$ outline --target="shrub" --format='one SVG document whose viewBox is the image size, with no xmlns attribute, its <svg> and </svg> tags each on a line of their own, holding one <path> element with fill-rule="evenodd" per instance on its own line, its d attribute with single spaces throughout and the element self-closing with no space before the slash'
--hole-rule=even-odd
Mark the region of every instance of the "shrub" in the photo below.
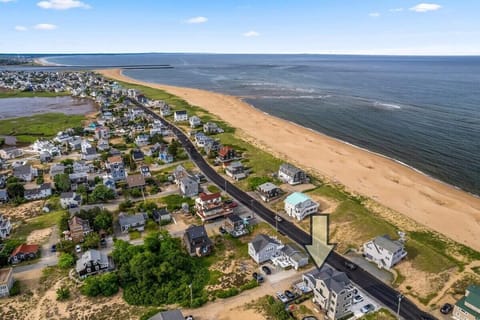
<svg viewBox="0 0 480 320">
<path fill-rule="evenodd" d="M 15 296 L 19 294 L 20 294 L 21 290 L 20 287 L 20 282 L 17 280 L 15 280 L 12 286 L 12 287 L 9 291 L 9 295 L 11 296 Z"/>
<path fill-rule="evenodd" d="M 64 301 L 70 298 L 70 292 L 68 288 L 64 286 L 62 286 L 56 290 L 57 297 L 57 301 Z"/>
<path fill-rule="evenodd" d="M 67 269 L 74 265 L 75 259 L 73 255 L 69 253 L 62 252 L 59 257 L 58 264 L 59 267 L 63 269 Z"/>
</svg>

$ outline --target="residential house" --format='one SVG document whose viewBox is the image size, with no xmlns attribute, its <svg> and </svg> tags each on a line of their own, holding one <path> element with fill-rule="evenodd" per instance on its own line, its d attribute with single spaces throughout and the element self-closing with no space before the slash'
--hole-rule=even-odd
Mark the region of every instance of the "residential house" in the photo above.
<svg viewBox="0 0 480 320">
<path fill-rule="evenodd" d="M 167 148 L 165 148 L 159 152 L 159 157 L 158 155 L 159 160 L 160 160 L 165 163 L 171 163 L 175 160 L 174 159 L 173 155 L 170 154 Z"/>
<path fill-rule="evenodd" d="M 119 222 L 121 229 L 122 232 L 125 233 L 129 232 L 131 230 L 144 231 L 144 229 L 146 222 L 146 218 L 144 213 L 139 213 L 134 215 L 130 215 L 123 213 L 122 212 L 119 216 Z"/>
<path fill-rule="evenodd" d="M 95 138 L 98 140 L 105 139 L 103 140 L 108 140 L 110 137 L 110 130 L 108 127 L 100 126 L 102 127 L 97 127 L 95 130 Z"/>
<path fill-rule="evenodd" d="M 34 180 L 38 175 L 38 170 L 30 165 L 21 165 L 13 168 L 13 175 L 17 178 L 21 180 L 26 182 L 30 182 Z"/>
<path fill-rule="evenodd" d="M 79 186 L 88 184 L 88 173 L 84 172 L 78 172 L 76 173 L 72 173 L 67 176 L 69 176 L 69 180 L 71 184 L 71 189 L 72 191 L 76 191 Z"/>
<path fill-rule="evenodd" d="M 452 318 L 458 320 L 480 320 L 480 286 L 474 285 L 469 285 L 466 290 L 464 297 L 457 301 L 454 307 L 452 314 Z"/>
<path fill-rule="evenodd" d="M 219 141 L 214 139 L 209 139 L 204 142 L 204 147 L 203 147 L 206 154 L 209 156 L 213 155 L 219 151 L 221 147 L 221 145 Z"/>
<path fill-rule="evenodd" d="M 112 190 L 116 193 L 116 183 L 112 176 L 110 175 L 106 175 L 102 177 L 102 179 L 103 185 Z"/>
<path fill-rule="evenodd" d="M 139 147 L 148 145 L 150 140 L 150 136 L 145 134 L 139 134 L 135 139 L 135 144 Z"/>
<path fill-rule="evenodd" d="M 391 269 L 395 265 L 408 255 L 404 248 L 404 244 L 400 241 L 396 240 L 392 240 L 388 235 L 382 235 L 384 236 L 379 236 L 374 239 L 367 242 L 363 245 L 363 253 L 366 259 L 376 263 L 379 268 Z"/>
<path fill-rule="evenodd" d="M 9 200 L 8 194 L 6 189 L 0 189 L 0 203 L 7 203 Z"/>
<path fill-rule="evenodd" d="M 261 264 L 265 262 L 269 261 L 273 258 L 281 255 L 280 251 L 283 247 L 281 242 L 264 234 L 258 234 L 252 241 L 248 243 L 248 253 L 256 263 Z"/>
<path fill-rule="evenodd" d="M 68 142 L 68 146 L 69 146 L 71 150 L 80 150 L 81 148 L 82 141 L 81 137 L 77 136 L 75 136 Z"/>
<path fill-rule="evenodd" d="M 0 214 L 0 240 L 2 240 L 8 237 L 10 234 L 12 227 L 10 220 L 10 219 L 7 218 Z"/>
<path fill-rule="evenodd" d="M 13 273 L 13 268 L 3 268 L 5 269 L 0 269 L 0 297 L 4 297 L 9 296 L 10 292 L 10 290 L 12 287 L 14 282 Z"/>
<path fill-rule="evenodd" d="M 140 167 L 140 171 L 141 175 L 145 177 L 145 178 L 147 177 L 151 177 L 151 173 L 149 167 L 146 165 L 144 165 Z"/>
<path fill-rule="evenodd" d="M 189 118 L 189 123 L 191 128 L 195 128 L 201 125 L 201 121 L 199 117 L 194 115 Z"/>
<path fill-rule="evenodd" d="M 188 318 L 184 317 L 181 311 L 177 309 L 173 310 L 164 311 L 160 312 L 153 316 L 154 317 L 149 318 L 149 320 L 184 320 Z"/>
<path fill-rule="evenodd" d="M 143 161 L 144 159 L 144 153 L 139 149 L 133 149 L 132 152 L 131 156 L 133 161 L 138 162 Z"/>
<path fill-rule="evenodd" d="M 193 197 L 199 194 L 199 184 L 197 180 L 192 177 L 187 175 L 182 178 L 180 178 L 179 185 L 180 194 L 186 197 Z"/>
<path fill-rule="evenodd" d="M 275 257 L 272 261 L 274 265 L 280 265 L 281 267 L 285 267 L 292 266 L 296 270 L 308 264 L 308 255 L 304 252 L 296 248 L 289 244 L 285 244 L 281 250 L 281 257 Z"/>
<path fill-rule="evenodd" d="M 300 192 L 294 192 L 287 197 L 284 201 L 284 208 L 286 213 L 290 216 L 298 220 L 303 220 L 307 216 L 313 214 L 317 212 L 319 207 L 319 204 L 315 202 L 308 196 Z"/>
<path fill-rule="evenodd" d="M 324 265 L 321 269 L 317 269 L 302 276 L 305 286 L 313 290 L 314 296 L 313 300 L 325 314 L 326 319 L 334 320 L 343 318 L 352 313 L 351 309 L 355 289 L 351 282 L 345 273 L 336 270 L 328 266 Z"/>
<path fill-rule="evenodd" d="M 51 153 L 48 151 L 41 151 L 39 154 L 39 159 L 41 163 L 53 162 L 52 161 L 53 157 Z"/>
<path fill-rule="evenodd" d="M 127 187 L 130 189 L 135 188 L 139 188 L 143 189 L 146 185 L 145 177 L 143 175 L 139 174 L 135 174 L 133 175 L 129 175 L 126 180 L 127 184 Z"/>
<path fill-rule="evenodd" d="M 222 163 L 226 163 L 234 160 L 237 159 L 235 150 L 232 147 L 228 146 L 224 146 L 219 149 L 217 157 L 217 161 L 221 162 Z"/>
<path fill-rule="evenodd" d="M 37 200 L 41 199 L 46 198 L 52 195 L 52 192 L 51 183 L 43 183 L 43 184 L 35 188 L 31 189 L 25 189 L 24 194 L 24 198 L 27 200 Z"/>
<path fill-rule="evenodd" d="M 61 144 L 65 143 L 71 140 L 72 138 L 70 134 L 69 133 L 60 131 L 60 133 L 59 131 L 54 139 L 54 141 L 55 141 Z"/>
<path fill-rule="evenodd" d="M 106 139 L 100 139 L 97 144 L 97 149 L 100 151 L 105 151 L 109 149 L 110 148 L 109 141 Z"/>
<path fill-rule="evenodd" d="M 203 125 L 203 132 L 207 134 L 215 134 L 224 132 L 216 123 L 210 122 L 208 122 Z"/>
<path fill-rule="evenodd" d="M 91 227 L 90 226 L 89 221 L 85 219 L 83 219 L 77 216 L 74 216 L 68 220 L 68 226 L 70 233 L 70 238 L 75 242 L 83 242 L 86 235 L 93 231 Z"/>
<path fill-rule="evenodd" d="M 206 140 L 208 137 L 202 132 L 197 132 L 199 133 L 195 133 L 195 138 L 194 136 L 195 142 L 195 144 L 199 147 L 203 148 L 205 146 Z"/>
<path fill-rule="evenodd" d="M 19 157 L 20 157 L 23 155 L 23 151 L 22 150 L 15 147 L 6 147 L 8 148 L 0 149 L 0 158 L 5 159 L 13 159 Z"/>
<path fill-rule="evenodd" d="M 271 182 L 267 182 L 258 186 L 256 190 L 260 197 L 264 202 L 268 202 L 273 199 L 277 198 L 282 194 L 282 190 L 277 186 Z"/>
<path fill-rule="evenodd" d="M 77 260 L 75 269 L 79 277 L 83 279 L 89 276 L 109 271 L 111 268 L 109 260 L 107 255 L 99 250 L 90 249 L 81 255 L 82 256 Z"/>
<path fill-rule="evenodd" d="M 81 159 L 89 161 L 92 161 L 98 158 L 99 156 L 96 150 L 96 148 L 92 147 L 87 147 L 81 154 Z"/>
<path fill-rule="evenodd" d="M 115 156 L 112 156 L 107 159 L 106 167 L 107 167 L 109 173 L 115 182 L 120 181 L 122 181 L 126 179 L 126 175 L 122 157 L 119 155 Z"/>
<path fill-rule="evenodd" d="M 75 192 L 65 192 L 60 194 L 60 201 L 61 207 L 65 209 L 79 206 L 82 202 L 82 198 L 80 194 L 76 194 Z"/>
<path fill-rule="evenodd" d="M 210 194 L 200 193 L 198 198 L 195 199 L 195 206 L 196 212 L 203 222 L 211 220 L 219 217 L 228 215 L 233 212 L 229 207 L 225 206 L 222 200 L 220 191 L 216 193 Z"/>
<path fill-rule="evenodd" d="M 290 185 L 294 185 L 303 183 L 307 181 L 307 177 L 305 172 L 298 168 L 290 164 L 286 163 L 285 163 L 280 166 L 278 173 L 278 178 L 284 182 L 290 184 Z"/>
<path fill-rule="evenodd" d="M 91 164 L 87 164 L 87 162 L 83 160 L 78 160 L 73 163 L 73 168 L 72 166 L 73 173 L 88 173 L 92 171 L 93 170 L 93 166 Z"/>
<path fill-rule="evenodd" d="M 247 177 L 247 172 L 246 174 L 245 169 L 242 163 L 238 161 L 235 161 L 231 163 L 225 168 L 225 171 L 226 175 L 237 181 L 238 181 Z"/>
<path fill-rule="evenodd" d="M 162 117 L 166 117 L 172 114 L 171 109 L 169 105 L 166 104 L 160 108 L 160 114 Z"/>
<path fill-rule="evenodd" d="M 163 208 L 155 209 L 152 211 L 152 216 L 154 221 L 159 224 L 166 223 L 170 222 L 172 220 L 172 216 L 171 215 L 166 207 Z"/>
<path fill-rule="evenodd" d="M 38 254 L 40 249 L 38 245 L 33 245 L 21 244 L 12 252 L 9 258 L 9 263 L 14 264 L 19 263 L 23 261 L 32 259 L 36 258 Z"/>
<path fill-rule="evenodd" d="M 227 232 L 234 237 L 238 237 L 244 235 L 248 233 L 248 230 L 244 221 L 244 220 L 237 215 L 232 213 L 232 214 L 228 215 L 225 220 L 224 227 Z"/>
<path fill-rule="evenodd" d="M 181 165 L 179 165 L 174 169 L 173 174 L 172 172 L 174 182 L 178 185 L 180 184 L 181 179 L 189 175 L 188 171 Z"/>
<path fill-rule="evenodd" d="M 186 247 L 187 251 L 191 256 L 195 256 L 195 255 L 200 257 L 205 256 L 210 254 L 213 248 L 212 242 L 209 238 L 205 229 L 204 225 L 197 226 L 193 225 L 188 227 L 185 232 L 183 238 L 184 243 Z"/>
<path fill-rule="evenodd" d="M 188 115 L 186 110 L 179 110 L 174 112 L 174 121 L 177 122 L 181 122 L 188 121 Z"/>
<path fill-rule="evenodd" d="M 67 168 L 62 164 L 58 163 L 54 163 L 50 168 L 49 173 L 51 179 L 53 180 L 54 177 L 59 174 L 63 174 L 65 172 L 65 168 Z"/>
</svg>

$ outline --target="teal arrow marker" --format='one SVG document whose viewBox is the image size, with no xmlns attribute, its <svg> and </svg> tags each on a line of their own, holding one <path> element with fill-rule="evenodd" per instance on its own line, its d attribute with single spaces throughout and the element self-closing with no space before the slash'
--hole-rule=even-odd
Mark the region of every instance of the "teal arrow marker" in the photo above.
<svg viewBox="0 0 480 320">
<path fill-rule="evenodd" d="M 309 253 L 317 267 L 321 268 L 325 262 L 328 256 L 334 248 L 334 245 L 329 243 L 328 237 L 329 225 L 329 216 L 325 214 L 315 215 L 311 216 L 311 231 L 312 245 L 306 245 L 307 252 Z"/>
</svg>

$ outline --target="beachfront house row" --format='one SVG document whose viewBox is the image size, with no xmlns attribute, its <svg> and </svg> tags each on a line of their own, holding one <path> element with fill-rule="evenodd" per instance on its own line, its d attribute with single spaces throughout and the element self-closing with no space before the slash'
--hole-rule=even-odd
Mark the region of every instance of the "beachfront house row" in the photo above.
<svg viewBox="0 0 480 320">
<path fill-rule="evenodd" d="M 219 149 L 218 154 L 216 160 L 219 162 L 223 163 L 227 163 L 237 159 L 235 150 L 232 147 L 228 146 L 224 146 Z"/>
<path fill-rule="evenodd" d="M 404 248 L 404 243 L 400 241 L 396 240 L 392 240 L 388 235 L 379 236 L 363 244 L 363 254 L 367 260 L 374 262 L 378 265 L 379 268 L 390 269 L 408 255 Z"/>
<path fill-rule="evenodd" d="M 83 279 L 89 276 L 109 271 L 110 269 L 110 265 L 108 257 L 106 254 L 97 250 L 91 249 L 83 253 L 81 257 L 77 260 L 75 269 L 79 277 Z"/>
<path fill-rule="evenodd" d="M 160 108 L 160 114 L 163 118 L 164 117 L 171 115 L 171 109 L 169 105 L 166 104 Z"/>
<path fill-rule="evenodd" d="M 195 207 L 197 215 L 201 218 L 202 222 L 208 221 L 231 213 L 232 209 L 225 207 L 221 197 L 221 192 L 210 194 L 200 193 L 198 198 L 195 199 Z"/>
<path fill-rule="evenodd" d="M 265 202 L 268 202 L 274 199 L 279 197 L 282 193 L 282 191 L 279 187 L 274 184 L 270 182 L 267 182 L 258 186 L 256 190 L 261 199 Z"/>
<path fill-rule="evenodd" d="M 456 302 L 452 314 L 452 318 L 456 320 L 480 320 L 480 286 L 475 285 L 471 285 L 466 288 L 465 296 Z"/>
<path fill-rule="evenodd" d="M 90 226 L 89 222 L 87 219 L 83 219 L 77 216 L 73 216 L 72 218 L 68 220 L 68 226 L 70 233 L 70 239 L 75 242 L 83 242 L 85 238 L 86 235 L 93 231 Z"/>
<path fill-rule="evenodd" d="M 209 238 L 205 229 L 206 228 L 202 225 L 199 226 L 193 225 L 186 229 L 183 237 L 183 241 L 186 247 L 188 253 L 192 256 L 197 256 L 202 257 L 210 254 L 212 250 L 213 246 L 212 242 Z"/>
<path fill-rule="evenodd" d="M 237 181 L 241 180 L 247 177 L 247 174 L 244 167 L 242 163 L 238 161 L 235 161 L 231 163 L 225 168 L 225 171 L 226 175 Z"/>
<path fill-rule="evenodd" d="M 319 207 L 319 204 L 315 202 L 305 194 L 298 192 L 294 192 L 287 197 L 284 201 L 284 209 L 287 214 L 292 217 L 298 220 L 303 220 L 307 216 L 313 214 L 317 212 Z"/>
<path fill-rule="evenodd" d="M 174 122 L 183 122 L 188 121 L 188 115 L 186 110 L 179 110 L 174 112 Z"/>
<path fill-rule="evenodd" d="M 12 227 L 10 220 L 2 215 L 1 213 L 0 216 L 0 240 L 2 240 L 6 238 L 10 235 Z"/>
<path fill-rule="evenodd" d="M 284 182 L 290 184 L 290 185 L 294 185 L 303 183 L 307 181 L 307 177 L 305 172 L 302 170 L 288 163 L 283 163 L 279 168 L 278 174 L 278 178 Z"/>
<path fill-rule="evenodd" d="M 325 314 L 326 319 L 334 320 L 343 318 L 352 313 L 351 308 L 353 304 L 353 298 L 355 289 L 351 282 L 345 273 L 335 270 L 328 266 L 324 265 L 320 270 L 316 269 L 303 275 L 302 278 L 305 286 L 313 290 L 314 296 L 313 300 L 315 304 L 317 304 Z"/>
<path fill-rule="evenodd" d="M 139 213 L 134 215 L 130 215 L 123 213 L 122 212 L 119 216 L 119 222 L 121 229 L 122 233 L 126 233 L 132 230 L 143 231 L 146 223 L 146 218 L 144 213 Z"/>
<path fill-rule="evenodd" d="M 199 117 L 194 115 L 189 118 L 189 123 L 191 128 L 195 128 L 201 125 L 201 121 Z"/>
<path fill-rule="evenodd" d="M 225 131 L 219 127 L 216 123 L 210 122 L 208 122 L 203 125 L 203 132 L 207 134 L 213 134 L 222 133 Z"/>
<path fill-rule="evenodd" d="M 65 192 L 60 194 L 60 201 L 61 207 L 65 209 L 67 208 L 78 207 L 82 202 L 82 198 L 80 194 L 76 194 L 75 192 Z"/>
<path fill-rule="evenodd" d="M 13 268 L 3 268 L 5 269 L 0 269 L 0 297 L 4 297 L 9 296 L 10 292 L 10 290 L 12 287 L 14 282 L 13 273 Z"/>
</svg>

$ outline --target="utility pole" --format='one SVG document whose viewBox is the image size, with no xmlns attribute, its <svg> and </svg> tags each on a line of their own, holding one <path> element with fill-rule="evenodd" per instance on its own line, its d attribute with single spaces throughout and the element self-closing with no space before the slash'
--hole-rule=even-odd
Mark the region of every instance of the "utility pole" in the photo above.
<svg viewBox="0 0 480 320">
<path fill-rule="evenodd" d="M 399 293 L 397 297 L 398 299 L 397 315 L 398 320 L 399 318 L 400 320 L 400 312 L 401 302 L 404 297 L 404 295 L 400 294 Z"/>
</svg>

